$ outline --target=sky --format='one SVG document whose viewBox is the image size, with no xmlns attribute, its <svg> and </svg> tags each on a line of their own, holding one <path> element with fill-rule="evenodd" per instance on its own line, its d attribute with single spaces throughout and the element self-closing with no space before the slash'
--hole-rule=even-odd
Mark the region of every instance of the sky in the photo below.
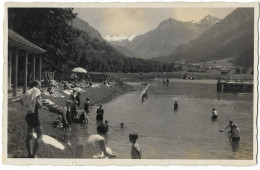
<svg viewBox="0 0 260 170">
<path fill-rule="evenodd" d="M 115 8 L 75 8 L 73 12 L 78 13 L 78 17 L 84 20 L 97 30 L 103 35 L 137 35 L 142 34 L 157 27 L 160 22 L 169 18 L 173 18 L 180 21 L 198 21 L 208 15 L 211 15 L 219 18 L 223 18 L 234 10 L 236 8 L 162 8 Z"/>
</svg>

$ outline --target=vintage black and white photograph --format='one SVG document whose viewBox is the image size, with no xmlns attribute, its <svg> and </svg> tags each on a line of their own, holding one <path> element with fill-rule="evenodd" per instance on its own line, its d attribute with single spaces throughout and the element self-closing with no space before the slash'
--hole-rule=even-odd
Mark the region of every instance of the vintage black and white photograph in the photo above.
<svg viewBox="0 0 260 170">
<path fill-rule="evenodd" d="M 117 160 L 120 165 L 125 160 L 139 159 L 150 160 L 154 165 L 154 160 L 190 160 L 194 162 L 201 160 L 210 161 L 220 161 L 224 164 L 256 164 L 257 70 L 258 55 L 257 50 L 257 37 L 258 4 L 201 3 L 201 7 L 194 3 L 180 4 L 169 3 L 158 5 L 144 4 L 123 4 L 119 5 L 111 4 L 63 4 L 65 5 L 38 3 L 34 4 L 10 3 L 6 5 L 4 30 L 6 35 L 4 50 L 5 66 L 4 93 L 7 101 L 4 116 L 6 136 L 3 140 L 7 159 L 40 161 L 44 158 L 63 159 L 67 162 L 71 159 L 86 160 L 99 159 L 99 162 Z"/>
</svg>

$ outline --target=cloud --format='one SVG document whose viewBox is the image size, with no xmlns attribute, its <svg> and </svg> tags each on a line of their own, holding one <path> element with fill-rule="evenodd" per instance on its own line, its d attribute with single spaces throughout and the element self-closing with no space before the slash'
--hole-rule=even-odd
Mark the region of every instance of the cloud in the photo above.
<svg viewBox="0 0 260 170">
<path fill-rule="evenodd" d="M 169 18 L 174 18 L 181 21 L 198 21 L 207 15 L 211 15 L 216 17 L 223 18 L 234 10 L 234 8 L 79 8 L 73 10 L 80 15 L 78 16 L 87 22 L 96 29 L 103 35 L 112 34 L 121 35 L 142 34 L 157 27 L 160 22 Z"/>
<path fill-rule="evenodd" d="M 145 12 L 144 10 L 140 9 L 104 9 L 103 14 L 102 12 L 103 18 L 103 23 L 107 30 L 107 32 L 109 32 L 112 34 L 125 34 L 125 35 L 134 33 L 138 32 L 146 27 L 146 22 L 144 22 L 142 18 L 144 18 Z"/>
</svg>

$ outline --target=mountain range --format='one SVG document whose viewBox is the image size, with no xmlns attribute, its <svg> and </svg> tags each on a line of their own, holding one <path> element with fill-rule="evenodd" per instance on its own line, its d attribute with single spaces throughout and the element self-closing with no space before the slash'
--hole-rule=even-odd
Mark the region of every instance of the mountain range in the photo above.
<svg viewBox="0 0 260 170">
<path fill-rule="evenodd" d="M 226 58 L 230 58 L 233 64 L 248 67 L 253 67 L 254 35 L 254 12 L 253 8 L 238 8 L 223 19 L 216 18 L 209 15 L 198 22 L 183 22 L 170 18 L 162 22 L 154 29 L 144 34 L 136 36 L 132 39 L 133 36 L 110 35 L 102 36 L 96 29 L 92 27 L 86 22 L 78 18 L 73 21 L 73 26 L 88 33 L 90 40 L 98 39 L 99 41 L 107 43 L 114 47 L 115 50 L 122 55 L 129 57 L 133 57 L 157 60 L 163 62 L 173 62 L 181 60 L 185 60 L 187 62 L 199 62 L 208 61 Z"/>
<path fill-rule="evenodd" d="M 247 66 L 248 67 L 253 65 L 253 61 L 254 33 L 254 12 L 253 8 L 238 8 L 232 12 L 221 21 L 217 24 L 213 25 L 212 27 L 196 38 L 185 44 L 178 46 L 171 54 L 160 57 L 154 59 L 166 62 L 172 62 L 178 60 L 184 60 L 187 62 L 197 62 L 208 61 L 218 59 L 229 58 L 233 58 L 233 63 L 237 65 Z"/>
<path fill-rule="evenodd" d="M 149 59 L 153 58 L 157 56 L 161 56 L 170 54 L 177 46 L 183 43 L 186 43 L 193 39 L 197 37 L 208 29 L 213 25 L 221 21 L 221 19 L 208 15 L 198 22 L 184 22 L 171 18 L 161 22 L 156 28 L 144 34 L 136 36 L 132 41 L 127 40 L 119 42 L 112 42 L 113 45 L 123 47 L 129 51 L 131 51 L 135 56 L 140 58 Z"/>
</svg>

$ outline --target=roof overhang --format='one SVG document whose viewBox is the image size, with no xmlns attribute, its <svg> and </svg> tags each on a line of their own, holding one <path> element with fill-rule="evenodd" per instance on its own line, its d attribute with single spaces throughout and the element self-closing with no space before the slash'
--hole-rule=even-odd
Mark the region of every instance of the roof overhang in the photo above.
<svg viewBox="0 0 260 170">
<path fill-rule="evenodd" d="M 8 29 L 8 46 L 12 48 L 17 48 L 28 51 L 32 53 L 37 53 L 37 54 L 41 53 L 45 53 L 46 51 L 38 46 L 34 44 L 17 33 L 10 29 Z"/>
</svg>

